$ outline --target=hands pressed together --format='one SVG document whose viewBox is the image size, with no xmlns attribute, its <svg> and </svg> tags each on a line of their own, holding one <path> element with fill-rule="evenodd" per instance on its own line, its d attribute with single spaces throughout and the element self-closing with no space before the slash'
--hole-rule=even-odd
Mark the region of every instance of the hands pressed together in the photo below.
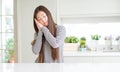
<svg viewBox="0 0 120 72">
<path fill-rule="evenodd" d="M 36 20 L 38 19 L 34 19 L 37 27 L 39 31 L 40 30 L 41 30 L 43 26 L 44 25 Z"/>
</svg>

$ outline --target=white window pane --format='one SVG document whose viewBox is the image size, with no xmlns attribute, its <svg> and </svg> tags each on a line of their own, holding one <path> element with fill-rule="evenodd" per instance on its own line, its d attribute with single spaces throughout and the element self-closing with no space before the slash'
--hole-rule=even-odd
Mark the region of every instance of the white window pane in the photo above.
<svg viewBox="0 0 120 72">
<path fill-rule="evenodd" d="M 12 16 L 8 16 L 6 17 L 5 17 L 6 29 L 5 33 L 6 32 L 13 32 L 13 26 L 14 28 L 13 23 L 13 17 Z"/>
<path fill-rule="evenodd" d="M 14 50 L 10 50 L 6 49 L 7 50 L 3 50 L 2 55 L 2 61 L 5 63 L 11 62 L 11 60 L 14 61 L 14 57 L 13 59 L 14 55 Z"/>
<path fill-rule="evenodd" d="M 12 50 L 14 50 L 14 37 L 13 33 L 7 33 L 6 36 L 6 44 L 5 44 L 7 49 Z"/>
<path fill-rule="evenodd" d="M 8 48 L 6 47 L 10 48 L 12 48 L 8 46 L 10 46 L 9 43 L 9 42 L 13 41 L 14 37 L 14 34 L 12 33 L 2 33 L 2 46 L 6 45 L 4 46 L 6 46 L 4 49 Z"/>
<path fill-rule="evenodd" d="M 5 16 L 2 16 L 2 32 L 5 32 L 6 27 Z"/>
<path fill-rule="evenodd" d="M 0 18 L 0 33 L 2 30 L 2 24 L 1 15 Z"/>
<path fill-rule="evenodd" d="M 0 63 L 2 63 L 2 50 L 0 48 Z"/>
<path fill-rule="evenodd" d="M 3 47 L 4 44 L 5 46 L 5 33 L 2 33 L 2 45 L 2 49 L 5 49 L 5 47 Z"/>
<path fill-rule="evenodd" d="M 0 33 L 0 49 L 2 49 L 2 45 L 1 47 L 2 43 L 2 38 L 1 40 L 2 33 Z"/>
<path fill-rule="evenodd" d="M 3 60 L 5 63 L 9 63 L 8 62 L 10 58 L 9 51 L 7 50 L 4 51 L 4 56 Z"/>
<path fill-rule="evenodd" d="M 8 63 L 9 58 L 9 54 L 8 50 L 3 50 L 2 53 L 2 62 L 7 63 Z"/>
<path fill-rule="evenodd" d="M 2 0 L 0 0 L 0 15 L 2 15 Z"/>
<path fill-rule="evenodd" d="M 13 32 L 14 31 L 13 28 L 14 28 L 13 21 L 13 17 L 11 16 L 2 16 L 2 32 Z"/>
<path fill-rule="evenodd" d="M 1 58 L 0 59 L 3 64 L 3 60 L 5 57 L 4 53 L 5 55 L 4 51 L 6 50 L 2 49 L 1 49 L 0 53 L 1 51 Z M 4 45 L 4 47 L 5 47 L 5 46 Z"/>
<path fill-rule="evenodd" d="M 66 27 L 67 35 L 68 36 L 74 35 L 80 37 L 86 35 L 98 34 L 106 36 L 104 35 L 120 35 L 119 26 L 120 23 L 100 23 L 96 24 L 92 23 L 94 24 L 89 23 L 87 24 L 62 24 Z"/>
<path fill-rule="evenodd" d="M 5 15 L 13 15 L 13 0 L 2 0 L 2 14 Z"/>
</svg>

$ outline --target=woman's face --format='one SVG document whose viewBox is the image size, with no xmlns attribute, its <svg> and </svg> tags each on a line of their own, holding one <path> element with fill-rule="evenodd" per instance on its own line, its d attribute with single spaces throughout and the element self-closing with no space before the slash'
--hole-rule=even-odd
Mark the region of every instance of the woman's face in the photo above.
<svg viewBox="0 0 120 72">
<path fill-rule="evenodd" d="M 36 17 L 37 21 L 41 23 L 42 25 L 47 26 L 48 26 L 48 18 L 45 12 L 41 11 L 39 11 L 36 15 Z"/>
</svg>

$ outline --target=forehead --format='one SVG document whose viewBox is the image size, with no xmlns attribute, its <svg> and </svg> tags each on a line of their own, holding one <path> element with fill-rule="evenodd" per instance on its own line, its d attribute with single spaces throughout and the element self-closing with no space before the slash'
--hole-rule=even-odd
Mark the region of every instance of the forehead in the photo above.
<svg viewBox="0 0 120 72">
<path fill-rule="evenodd" d="M 47 14 L 43 11 L 40 11 L 36 14 L 39 15 L 45 15 Z"/>
</svg>

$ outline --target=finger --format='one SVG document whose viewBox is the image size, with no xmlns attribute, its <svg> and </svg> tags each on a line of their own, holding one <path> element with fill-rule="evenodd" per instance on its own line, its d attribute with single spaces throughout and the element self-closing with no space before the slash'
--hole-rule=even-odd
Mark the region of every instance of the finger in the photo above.
<svg viewBox="0 0 120 72">
<path fill-rule="evenodd" d="M 38 24 L 38 21 L 35 19 L 36 24 Z"/>
</svg>

